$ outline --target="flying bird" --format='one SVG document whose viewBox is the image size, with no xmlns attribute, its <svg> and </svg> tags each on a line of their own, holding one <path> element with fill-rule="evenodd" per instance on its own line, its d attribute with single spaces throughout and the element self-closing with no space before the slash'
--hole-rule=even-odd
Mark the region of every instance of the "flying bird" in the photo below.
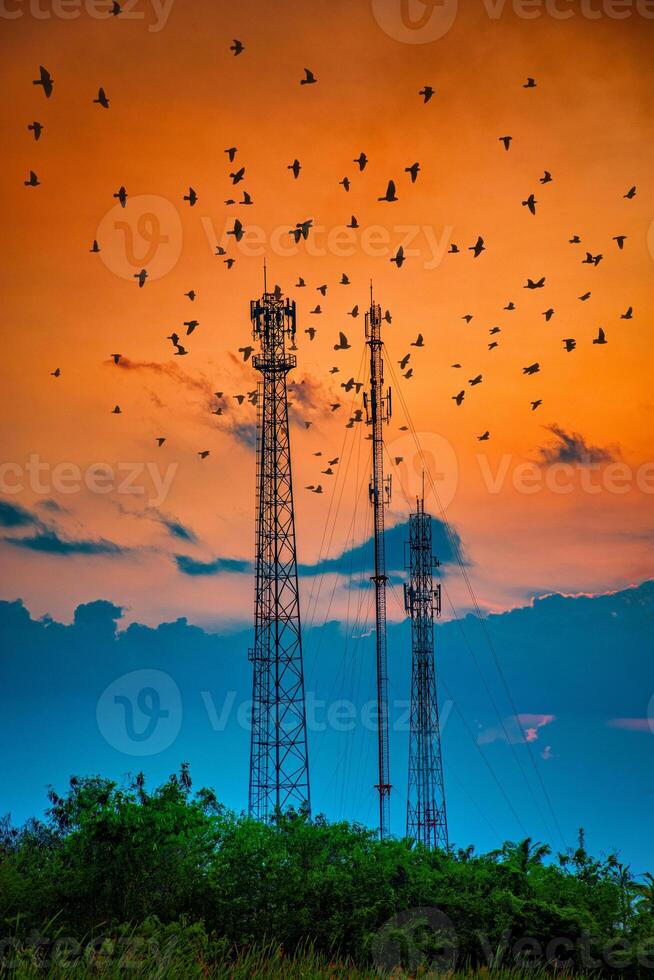
<svg viewBox="0 0 654 980">
<path fill-rule="evenodd" d="M 477 437 L 478 441 L 482 442 L 484 441 L 488 441 L 490 437 L 490 433 L 487 429 L 483 434 Z"/>
<path fill-rule="evenodd" d="M 113 359 L 115 365 L 118 365 L 123 355 L 118 353 L 114 353 L 109 356 Z"/>
<path fill-rule="evenodd" d="M 36 141 L 38 141 L 41 135 L 44 128 L 42 124 L 37 121 L 28 124 L 27 129 L 33 133 L 34 139 Z"/>
<path fill-rule="evenodd" d="M 618 236 L 614 236 L 612 240 L 616 242 L 620 250 L 623 250 L 625 241 L 628 236 L 622 235 Z"/>
<path fill-rule="evenodd" d="M 316 84 L 317 80 L 313 72 L 307 68 L 304 69 L 305 74 L 304 78 L 300 80 L 300 84 L 303 85 Z"/>
<path fill-rule="evenodd" d="M 112 410 L 111 414 L 113 414 L 117 415 L 122 413 L 119 405 L 115 405 L 115 406 Z"/>
<path fill-rule="evenodd" d="M 228 229 L 227 234 L 229 235 L 233 235 L 236 241 L 240 242 L 244 235 L 245 234 L 243 226 L 240 220 L 236 219 L 234 224 L 234 228 L 230 231 Z"/>
<path fill-rule="evenodd" d="M 346 335 L 341 331 L 339 334 L 339 343 L 334 345 L 333 350 L 346 350 L 350 349 L 351 345 L 349 345 Z"/>
<path fill-rule="evenodd" d="M 484 377 L 480 374 L 471 379 L 470 378 L 468 383 L 472 386 L 475 386 L 481 383 Z"/>
<path fill-rule="evenodd" d="M 194 290 L 191 290 L 183 294 L 185 297 L 189 298 L 190 301 L 194 301 L 196 297 L 196 294 Z"/>
<path fill-rule="evenodd" d="M 579 244 L 582 242 L 581 241 L 580 237 L 576 234 L 569 240 L 569 244 Z"/>
<path fill-rule="evenodd" d="M 353 214 L 351 217 L 350 223 L 345 227 L 352 229 L 357 229 L 359 226 L 358 222 L 355 216 Z"/>
<path fill-rule="evenodd" d="M 459 408 L 464 401 L 465 395 L 465 391 L 461 390 L 456 396 L 452 396 L 452 400 L 454 400 Z"/>
<path fill-rule="evenodd" d="M 599 327 L 598 334 L 597 338 L 593 339 L 592 343 L 595 345 L 605 345 L 609 342 L 606 340 L 604 328 Z"/>
<path fill-rule="evenodd" d="M 625 199 L 629 199 L 630 200 L 634 198 L 636 196 L 637 190 L 636 186 L 632 186 L 629 190 L 624 196 Z"/>
<path fill-rule="evenodd" d="M 238 39 L 234 39 L 232 44 L 229 50 L 233 52 L 235 57 L 241 54 L 244 50 L 244 46 L 242 42 Z"/>
<path fill-rule="evenodd" d="M 59 378 L 61 374 L 61 369 L 57 367 L 52 373 L 51 371 L 51 376 L 56 377 L 54 378 Z"/>
<path fill-rule="evenodd" d="M 527 283 L 523 288 L 534 290 L 533 289 L 543 288 L 546 280 L 544 276 L 542 278 L 536 281 L 528 278 Z"/>
<path fill-rule="evenodd" d="M 125 208 L 128 195 L 124 186 L 121 186 L 117 192 L 113 194 L 113 198 L 117 198 L 122 208 Z"/>
<path fill-rule="evenodd" d="M 624 314 L 621 314 L 620 318 L 622 319 L 629 320 L 633 318 L 633 308 L 631 305 Z"/>
<path fill-rule="evenodd" d="M 526 201 L 522 201 L 522 206 L 527 207 L 532 215 L 536 215 L 536 206 L 537 202 L 533 193 L 532 192 Z"/>
<path fill-rule="evenodd" d="M 199 457 L 203 460 L 207 458 L 210 455 L 210 451 L 206 450 L 202 451 L 198 452 Z"/>
<path fill-rule="evenodd" d="M 498 141 L 502 142 L 506 151 L 509 151 L 510 147 L 513 137 L 511 136 L 501 136 Z"/>
<path fill-rule="evenodd" d="M 95 239 L 94 239 L 90 250 L 88 250 L 92 253 L 96 253 L 100 252 L 100 247 L 97 240 Z"/>
<path fill-rule="evenodd" d="M 187 336 L 190 336 L 199 324 L 199 320 L 193 320 L 189 321 L 184 321 L 184 324 L 187 328 Z"/>
<path fill-rule="evenodd" d="M 405 255 L 404 250 L 402 246 L 400 246 L 395 256 L 391 257 L 390 261 L 396 264 L 398 268 L 401 268 L 405 260 Z"/>
<path fill-rule="evenodd" d="M 146 269 L 141 269 L 139 272 L 134 274 L 134 278 L 138 279 L 139 288 L 143 288 L 145 284 L 148 274 Z"/>
<path fill-rule="evenodd" d="M 405 172 L 410 174 L 412 184 L 416 182 L 417 176 L 420 171 L 420 167 L 419 162 L 415 162 L 410 166 L 405 168 Z"/>
<path fill-rule="evenodd" d="M 105 92 L 104 88 L 100 87 L 98 90 L 98 95 L 93 101 L 94 104 L 98 104 L 105 109 L 109 109 L 109 100 Z"/>
<path fill-rule="evenodd" d="M 538 409 L 542 404 L 542 399 L 537 399 L 539 400 L 532 401 L 531 404 L 531 410 L 534 411 Z"/>
<path fill-rule="evenodd" d="M 546 184 L 553 181 L 552 175 L 549 171 L 545 170 L 543 177 L 539 178 L 540 184 Z"/>
<path fill-rule="evenodd" d="M 395 184 L 393 180 L 389 180 L 388 186 L 386 192 L 384 196 L 378 198 L 377 200 L 381 202 L 395 202 L 399 199 L 396 195 L 396 189 Z"/>
<path fill-rule="evenodd" d="M 363 172 L 368 162 L 368 159 L 365 152 L 361 152 L 358 158 L 353 160 L 359 167 L 360 172 Z"/>
<path fill-rule="evenodd" d="M 343 186 L 345 191 L 349 193 L 350 187 L 350 181 L 348 177 L 346 175 L 340 182 L 339 180 L 339 185 Z"/>
<path fill-rule="evenodd" d="M 287 169 L 291 170 L 295 179 L 298 179 L 301 169 L 301 165 L 298 159 L 294 159 L 292 164 L 288 165 Z"/>
<path fill-rule="evenodd" d="M 166 441 L 166 437 L 157 437 L 156 440 L 158 447 L 161 448 L 164 444 Z"/>
<path fill-rule="evenodd" d="M 566 352 L 571 352 L 575 350 L 577 345 L 575 338 L 566 338 L 562 340 L 564 345 Z"/>
<path fill-rule="evenodd" d="M 528 375 L 534 375 L 540 371 L 540 363 L 536 362 L 523 368 L 523 374 Z"/>
<path fill-rule="evenodd" d="M 485 245 L 484 240 L 481 236 L 479 236 L 476 243 L 468 249 L 474 252 L 474 258 L 478 258 L 485 249 Z"/>
<path fill-rule="evenodd" d="M 40 65 L 40 75 L 39 79 L 33 81 L 33 85 L 41 86 L 47 98 L 51 96 L 53 89 L 54 81 L 48 70 L 44 67 Z"/>
<path fill-rule="evenodd" d="M 36 174 L 33 170 L 30 170 L 28 179 L 23 182 L 25 186 L 35 187 L 40 185 L 40 182 Z"/>
<path fill-rule="evenodd" d="M 433 96 L 435 91 L 432 86 L 426 85 L 419 91 L 418 95 L 422 96 L 425 104 L 429 102 Z"/>
<path fill-rule="evenodd" d="M 342 276 L 339 282 L 339 284 L 344 285 L 349 285 L 350 281 L 346 273 L 342 273 Z"/>
<path fill-rule="evenodd" d="M 422 333 L 419 333 L 415 341 L 411 342 L 410 346 L 418 347 L 419 348 L 424 346 L 424 339 Z"/>
<path fill-rule="evenodd" d="M 528 89 L 535 88 L 537 83 L 536 82 L 534 78 L 528 77 L 527 81 L 523 86 L 523 88 Z"/>
<path fill-rule="evenodd" d="M 592 295 L 591 291 L 586 292 L 586 293 L 579 297 L 579 300 L 583 302 L 587 301 L 590 297 Z"/>
<path fill-rule="evenodd" d="M 556 311 L 552 308 L 551 308 L 546 311 L 544 311 L 542 315 L 545 317 L 547 323 L 550 321 L 555 312 Z"/>
<path fill-rule="evenodd" d="M 237 184 L 243 180 L 245 175 L 246 169 L 245 167 L 242 167 L 238 170 L 229 174 L 229 175 L 232 180 L 233 185 Z"/>
<path fill-rule="evenodd" d="M 193 207 L 197 202 L 198 198 L 197 194 L 193 188 L 189 186 L 189 191 L 187 195 L 184 195 L 183 200 L 188 201 L 190 206 Z"/>
<path fill-rule="evenodd" d="M 224 150 L 224 151 L 228 156 L 230 163 L 233 163 L 237 152 L 237 147 L 231 147 Z"/>
</svg>

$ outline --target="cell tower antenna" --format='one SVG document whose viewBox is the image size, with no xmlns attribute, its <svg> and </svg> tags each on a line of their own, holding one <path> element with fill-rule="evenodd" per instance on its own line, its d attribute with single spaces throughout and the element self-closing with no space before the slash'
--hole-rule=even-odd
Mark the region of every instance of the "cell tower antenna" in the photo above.
<svg viewBox="0 0 654 980">
<path fill-rule="evenodd" d="M 383 342 L 381 338 L 381 307 L 374 303 L 372 280 L 370 308 L 365 318 L 366 341 L 370 349 L 370 391 L 363 396 L 367 422 L 372 428 L 372 470 L 369 493 L 374 515 L 374 573 L 371 577 L 375 590 L 377 707 L 378 763 L 379 823 L 380 840 L 387 838 L 390 832 L 390 794 L 391 790 L 389 754 L 388 689 L 386 622 L 386 577 L 384 536 L 385 526 L 385 508 L 391 499 L 391 477 L 384 478 L 383 457 L 384 449 L 383 424 L 390 420 L 392 408 L 390 387 L 384 392 Z"/>
<path fill-rule="evenodd" d="M 278 287 L 271 293 L 265 288 L 262 298 L 251 302 L 253 336 L 261 349 L 252 359 L 253 366 L 263 374 L 258 384 L 257 408 L 258 412 L 256 457 L 257 497 L 254 647 L 248 653 L 253 665 L 253 694 L 249 796 L 249 814 L 262 821 L 290 807 L 310 812 L 310 792 L 303 665 L 287 393 L 287 373 L 296 366 L 296 356 L 285 349 L 288 338 L 293 346 L 296 329 L 296 304 L 284 298 Z"/>
<path fill-rule="evenodd" d="M 434 619 L 441 615 L 441 588 L 433 583 L 433 571 L 439 564 L 432 554 L 432 518 L 424 510 L 424 474 L 423 470 L 423 493 L 409 519 L 409 559 L 406 565 L 410 572 L 409 580 L 404 587 L 405 609 L 411 620 L 412 654 L 409 767 L 406 835 L 430 849 L 441 848 L 448 850 L 449 846 L 442 759 L 434 650 Z"/>
</svg>

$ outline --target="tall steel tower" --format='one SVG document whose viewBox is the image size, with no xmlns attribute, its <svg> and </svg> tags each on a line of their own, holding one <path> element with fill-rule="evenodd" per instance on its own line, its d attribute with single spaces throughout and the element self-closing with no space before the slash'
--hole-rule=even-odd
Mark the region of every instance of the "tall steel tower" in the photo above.
<svg viewBox="0 0 654 980">
<path fill-rule="evenodd" d="M 264 274 L 264 293 L 262 298 L 251 302 L 253 337 L 260 343 L 260 353 L 253 357 L 253 365 L 264 376 L 258 385 L 257 470 L 257 489 L 256 556 L 254 646 L 248 654 L 253 666 L 253 695 L 249 797 L 249 814 L 257 819 L 266 820 L 279 808 L 310 806 L 310 796 L 303 667 L 297 569 L 287 392 L 287 373 L 296 366 L 296 356 L 286 351 L 286 339 L 294 344 L 296 325 L 295 303 L 284 299 L 278 286 L 273 293 L 267 291 Z"/>
<path fill-rule="evenodd" d="M 384 388 L 381 328 L 382 319 L 380 306 L 374 303 L 371 287 L 371 299 L 370 308 L 365 318 L 365 329 L 366 341 L 370 348 L 370 393 L 363 396 L 367 422 L 372 428 L 372 476 L 369 488 L 369 493 L 374 515 L 374 574 L 371 578 L 375 588 L 377 698 L 378 761 L 379 833 L 382 840 L 388 836 L 390 831 L 390 783 L 386 615 L 386 577 L 384 536 L 385 522 L 385 507 L 390 500 L 391 492 L 391 478 L 384 479 L 383 458 L 384 445 L 383 436 L 383 423 L 390 420 L 392 408 L 390 387 L 384 394 Z"/>
<path fill-rule="evenodd" d="M 412 672 L 407 820 L 407 836 L 431 849 L 438 847 L 447 850 L 449 845 L 446 812 L 434 654 L 434 618 L 441 615 L 441 596 L 440 585 L 433 585 L 433 569 L 439 565 L 432 553 L 432 517 L 424 512 L 424 497 L 417 501 L 416 512 L 409 517 L 410 580 L 404 587 L 406 612 L 411 618 L 412 648 Z"/>
</svg>

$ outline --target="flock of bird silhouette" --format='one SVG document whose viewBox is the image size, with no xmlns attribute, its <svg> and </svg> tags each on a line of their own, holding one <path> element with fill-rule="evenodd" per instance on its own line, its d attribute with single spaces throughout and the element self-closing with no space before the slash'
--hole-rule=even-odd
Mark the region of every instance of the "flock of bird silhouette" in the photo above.
<svg viewBox="0 0 654 980">
<path fill-rule="evenodd" d="M 224 150 L 233 169 L 228 173 L 234 187 L 246 178 L 246 166 L 235 166 L 238 148 L 232 145 Z M 313 218 L 308 218 L 295 223 L 288 233 L 298 243 L 309 238 L 313 225 Z M 41 65 L 39 75 L 33 84 L 42 88 L 46 99 L 51 98 L 54 88 L 54 79 L 47 69 Z M 384 194 L 377 198 L 378 203 L 391 204 L 399 200 L 396 182 L 390 178 Z M 172 342 L 175 356 L 186 356 L 190 352 L 180 341 L 179 333 L 173 332 L 166 338 Z M 467 247 L 474 259 L 479 259 L 487 248 L 483 236 L 479 235 L 475 243 Z M 226 233 L 239 243 L 247 231 L 240 218 L 236 218 L 232 229 Z M 398 363 L 405 379 L 413 378 L 413 367 L 408 365 L 413 353 L 407 352 Z M 404 168 L 411 185 L 415 184 L 421 171 L 420 164 L 417 160 Z M 257 405 L 257 388 L 247 393 L 232 395 L 239 405 L 246 402 Z M 222 245 L 216 245 L 216 254 L 231 269 L 236 260 Z M 109 109 L 110 101 L 104 88 L 100 87 L 93 103 L 105 110 Z M 248 206 L 254 203 L 250 194 L 245 190 L 240 201 L 231 198 L 225 201 L 226 206 Z M 521 204 L 535 217 L 539 203 L 533 191 Z M 41 122 L 34 120 L 27 127 L 36 142 L 40 140 L 45 128 Z M 334 352 L 350 350 L 351 346 L 345 333 L 339 330 L 338 342 L 333 345 Z M 583 263 L 596 268 L 604 258 L 603 254 L 587 251 Z M 399 270 L 408 259 L 404 249 L 401 245 L 390 260 Z M 546 286 L 545 276 L 538 279 L 528 278 L 523 288 L 536 291 Z M 316 85 L 319 79 L 306 67 L 299 83 L 303 86 Z M 199 200 L 196 190 L 191 186 L 181 200 L 192 208 Z M 295 181 L 301 177 L 302 164 L 296 157 L 287 167 Z M 369 161 L 365 151 L 351 161 L 357 166 L 359 175 L 364 172 Z M 354 388 L 358 394 L 364 385 L 352 377 L 340 385 L 348 393 Z M 418 93 L 426 106 L 436 94 L 432 86 L 426 85 Z M 128 196 L 125 186 L 120 186 L 113 196 L 122 208 L 126 207 Z M 218 416 L 223 415 L 225 392 L 215 392 L 217 404 L 212 413 Z M 187 339 L 200 324 L 196 318 L 183 321 Z M 576 338 L 566 337 L 561 339 L 565 352 L 572 353 L 577 347 Z M 523 367 L 523 375 L 531 376 L 540 373 L 540 363 L 536 362 Z M 41 183 L 35 171 L 31 169 L 24 185 L 37 188 Z M 363 420 L 362 410 L 356 409 L 345 425 L 350 428 Z M 243 42 L 235 38 L 230 48 L 236 58 L 246 50 Z M 147 268 L 134 273 L 139 289 L 145 286 L 148 276 Z M 601 346 L 608 344 L 604 328 L 600 328 L 592 343 Z M 497 137 L 507 153 L 511 150 L 513 138 L 510 134 Z M 619 250 L 623 251 L 627 235 L 619 234 L 611 238 Z M 465 387 L 451 397 L 461 407 L 468 391 Z M 244 361 L 248 361 L 254 351 L 252 346 L 238 348 Z M 551 171 L 546 170 L 538 182 L 544 186 L 554 181 Z M 322 473 L 330 477 L 339 460 L 335 456 Z M 472 389 L 484 381 L 481 373 L 468 380 L 468 386 Z M 338 182 L 348 194 L 353 181 L 347 175 Z M 420 333 L 410 346 L 418 349 L 425 347 L 424 336 Z M 317 334 L 317 327 L 310 326 L 303 331 L 312 342 Z M 624 199 L 630 201 L 636 196 L 637 188 L 633 185 L 624 195 Z M 341 287 L 350 285 L 350 278 L 344 271 L 338 283 Z M 360 223 L 353 214 L 346 228 L 357 229 Z M 552 307 L 542 313 L 547 323 L 553 318 L 555 311 Z M 530 401 L 532 412 L 544 403 L 540 397 Z M 491 431 L 487 430 L 476 437 L 481 443 L 489 440 Z M 531 89 L 538 87 L 534 78 L 529 78 L 522 88 Z M 321 484 L 312 485 L 305 488 L 317 494 L 323 493 Z M 620 318 L 628 321 L 634 316 L 631 305 Z M 309 316 L 320 316 L 322 310 L 319 302 L 310 312 Z M 114 0 L 112 14 L 117 17 L 121 12 L 120 3 Z M 461 250 L 456 243 L 451 243 L 448 254 L 459 254 Z M 323 298 L 329 286 L 325 283 L 315 287 Z M 569 239 L 570 246 L 582 245 L 578 234 Z M 489 352 L 499 347 L 499 341 L 494 339 L 487 344 Z M 101 248 L 100 243 L 94 239 L 90 251 L 97 254 Z M 356 304 L 347 314 L 355 319 L 360 313 Z M 332 413 L 343 407 L 338 401 L 328 405 Z M 191 303 L 197 297 L 194 289 L 184 294 Z M 493 338 L 502 331 L 496 325 L 488 331 Z M 295 285 L 298 289 L 308 287 L 301 276 Z M 123 354 L 110 355 L 116 365 L 120 364 Z M 512 300 L 503 309 L 508 312 L 517 310 Z M 202 460 L 210 456 L 210 449 L 197 453 Z M 587 292 L 578 298 L 585 303 L 590 297 L 592 292 Z M 122 414 L 120 406 L 115 404 L 111 414 Z M 56 368 L 51 375 L 56 378 L 61 377 L 61 368 Z M 387 310 L 383 317 L 389 324 L 393 318 Z M 462 318 L 469 324 L 474 317 L 471 313 Z M 160 447 L 166 442 L 166 437 L 156 437 Z M 329 373 L 333 375 L 341 370 L 333 365 Z M 460 369 L 462 364 L 454 363 L 451 368 Z M 309 428 L 313 423 L 304 421 L 305 428 Z M 289 385 L 290 392 L 297 386 Z M 323 456 L 321 451 L 314 456 Z"/>
</svg>

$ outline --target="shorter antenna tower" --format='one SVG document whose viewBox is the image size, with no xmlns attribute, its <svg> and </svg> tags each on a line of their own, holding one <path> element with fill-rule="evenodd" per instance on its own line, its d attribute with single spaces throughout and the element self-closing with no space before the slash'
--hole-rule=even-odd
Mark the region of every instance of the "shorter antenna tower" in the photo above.
<svg viewBox="0 0 654 980">
<path fill-rule="evenodd" d="M 424 488 L 422 498 L 417 500 L 416 511 L 409 517 L 409 559 L 405 566 L 410 570 L 410 578 L 404 587 L 405 609 L 411 620 L 412 652 L 412 671 L 408 793 L 407 802 L 407 837 L 430 849 L 439 848 L 449 850 L 437 692 L 434 647 L 434 618 L 441 615 L 441 587 L 433 584 L 433 570 L 440 564 L 432 552 L 432 517 L 424 511 Z"/>
<path fill-rule="evenodd" d="M 268 291 L 264 265 L 264 295 L 252 301 L 250 312 L 254 338 L 260 345 L 259 351 L 252 359 L 253 367 L 263 375 L 258 387 L 257 468 L 257 501 L 254 646 L 248 654 L 253 665 L 253 695 L 249 797 L 250 816 L 265 821 L 278 810 L 305 808 L 309 812 L 310 796 L 303 666 L 287 392 L 287 375 L 296 365 L 296 357 L 286 349 L 287 340 L 293 347 L 296 329 L 296 304 L 284 298 L 279 287 Z"/>
</svg>

